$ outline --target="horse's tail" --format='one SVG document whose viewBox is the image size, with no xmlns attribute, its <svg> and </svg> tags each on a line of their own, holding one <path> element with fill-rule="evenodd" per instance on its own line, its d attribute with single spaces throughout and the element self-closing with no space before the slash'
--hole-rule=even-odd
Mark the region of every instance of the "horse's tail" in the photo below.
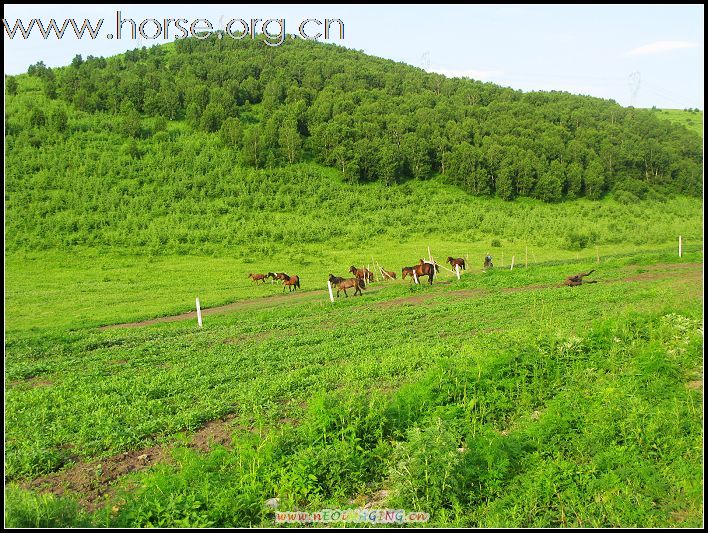
<svg viewBox="0 0 708 533">
<path fill-rule="evenodd" d="M 366 285 L 363 279 L 359 278 L 355 278 L 357 284 L 360 289 L 366 289 Z"/>
<path fill-rule="evenodd" d="M 298 277 L 295 285 L 296 285 L 297 288 L 300 288 L 300 284 L 299 277 Z"/>
</svg>

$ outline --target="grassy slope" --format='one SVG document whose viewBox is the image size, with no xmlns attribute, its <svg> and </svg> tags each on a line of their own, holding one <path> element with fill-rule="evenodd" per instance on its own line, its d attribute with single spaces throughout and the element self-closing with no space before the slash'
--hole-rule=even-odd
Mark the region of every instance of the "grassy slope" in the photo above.
<svg viewBox="0 0 708 533">
<path fill-rule="evenodd" d="M 690 130 L 702 136 L 703 134 L 703 110 L 695 113 L 677 109 L 662 109 L 656 111 L 657 116 L 668 120 L 675 123 L 683 125 Z"/>
</svg>

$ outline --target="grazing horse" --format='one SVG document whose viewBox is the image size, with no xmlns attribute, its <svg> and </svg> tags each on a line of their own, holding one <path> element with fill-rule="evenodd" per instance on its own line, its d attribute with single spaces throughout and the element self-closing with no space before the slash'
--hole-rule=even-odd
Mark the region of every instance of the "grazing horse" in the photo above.
<svg viewBox="0 0 708 533">
<path fill-rule="evenodd" d="M 300 288 L 300 286 L 299 277 L 295 275 L 296 276 L 289 276 L 288 279 L 284 280 L 283 285 L 284 286 L 283 293 L 285 290 L 285 286 L 289 287 L 290 291 L 291 292 L 296 289 Z"/>
<path fill-rule="evenodd" d="M 336 277 L 331 274 L 330 273 L 329 280 L 330 283 L 337 288 L 337 297 L 339 297 L 340 290 L 344 291 L 345 297 L 348 297 L 346 289 L 354 287 L 355 291 L 354 295 L 355 297 L 358 291 L 359 295 L 363 295 L 361 290 L 366 288 L 362 278 L 353 278 L 347 279 Z"/>
<path fill-rule="evenodd" d="M 264 284 L 266 279 L 266 275 L 249 273 L 248 277 L 250 277 L 254 283 L 255 282 L 262 281 Z"/>
<path fill-rule="evenodd" d="M 369 270 L 365 268 L 361 269 L 357 269 L 355 266 L 351 266 L 349 270 L 352 274 L 361 279 L 365 279 L 369 282 L 373 282 L 374 278 L 373 273 L 369 271 Z"/>
<path fill-rule="evenodd" d="M 572 276 L 567 277 L 564 284 L 568 286 L 578 286 L 584 283 L 597 283 L 597 281 L 583 281 L 583 277 L 587 276 L 593 273 L 595 271 L 594 269 L 586 273 L 582 273 Z"/>
<path fill-rule="evenodd" d="M 428 276 L 429 280 L 429 284 L 433 285 L 432 284 L 435 273 L 439 272 L 439 267 L 437 264 L 425 262 L 421 259 L 419 264 L 411 267 L 404 267 L 402 270 L 402 276 L 404 280 L 407 274 L 413 277 L 413 273 L 415 272 L 415 276 L 419 279 L 423 276 Z"/>
<path fill-rule="evenodd" d="M 449 255 L 446 262 L 450 264 L 452 269 L 454 270 L 456 265 L 459 265 L 462 270 L 466 270 L 466 264 L 464 259 L 462 258 L 454 258 L 450 256 Z"/>
</svg>

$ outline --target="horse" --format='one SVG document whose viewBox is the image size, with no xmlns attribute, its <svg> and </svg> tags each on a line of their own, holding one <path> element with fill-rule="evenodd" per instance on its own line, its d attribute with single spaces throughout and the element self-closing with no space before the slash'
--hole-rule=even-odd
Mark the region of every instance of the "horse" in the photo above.
<svg viewBox="0 0 708 533">
<path fill-rule="evenodd" d="M 422 258 L 418 264 L 411 267 L 404 267 L 402 271 L 402 276 L 404 280 L 407 274 L 413 277 L 413 273 L 415 272 L 415 276 L 419 279 L 423 276 L 428 276 L 429 280 L 429 284 L 431 284 L 432 286 L 434 274 L 439 272 L 439 267 L 437 264 L 425 262 Z"/>
<path fill-rule="evenodd" d="M 352 274 L 358 278 L 365 279 L 369 282 L 373 282 L 374 278 L 373 273 L 369 271 L 369 270 L 365 268 L 361 269 L 357 269 L 355 266 L 351 266 L 349 270 Z"/>
<path fill-rule="evenodd" d="M 595 271 L 594 269 L 586 273 L 582 273 L 572 276 L 567 277 L 564 284 L 568 286 L 578 286 L 584 283 L 597 283 L 597 281 L 583 281 L 583 277 L 587 276 L 593 273 Z"/>
<path fill-rule="evenodd" d="M 273 279 L 277 280 L 286 281 L 290 279 L 290 275 L 289 277 L 286 273 L 281 273 L 283 272 L 274 274 L 274 278 Z"/>
<path fill-rule="evenodd" d="M 354 287 L 355 291 L 354 295 L 355 297 L 358 291 L 359 295 L 363 295 L 361 290 L 366 288 L 365 284 L 361 278 L 353 278 L 347 279 L 336 277 L 331 274 L 329 276 L 329 282 L 337 288 L 337 297 L 339 297 L 340 290 L 344 291 L 345 297 L 348 297 L 346 289 Z"/>
<path fill-rule="evenodd" d="M 301 287 L 300 286 L 299 277 L 295 275 L 293 276 L 289 276 L 288 279 L 284 280 L 283 283 L 283 293 L 285 290 L 285 286 L 289 287 L 290 291 L 296 290 Z"/>
<path fill-rule="evenodd" d="M 466 270 L 466 264 L 464 259 L 462 258 L 454 258 L 450 256 L 449 255 L 446 262 L 450 264 L 452 269 L 454 270 L 456 265 L 459 265 L 462 270 Z"/>
<path fill-rule="evenodd" d="M 254 282 L 262 281 L 264 284 L 266 279 L 266 275 L 249 273 L 248 275 L 252 280 Z"/>
<path fill-rule="evenodd" d="M 484 269 L 493 268 L 492 257 L 488 255 L 486 256 L 485 257 L 484 265 L 483 267 Z"/>
</svg>

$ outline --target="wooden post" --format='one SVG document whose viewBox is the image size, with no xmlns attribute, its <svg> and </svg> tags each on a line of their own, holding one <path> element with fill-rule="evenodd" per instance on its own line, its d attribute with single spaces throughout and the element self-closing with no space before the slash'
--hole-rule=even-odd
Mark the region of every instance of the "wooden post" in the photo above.
<svg viewBox="0 0 708 533">
<path fill-rule="evenodd" d="M 431 250 L 430 252 L 430 247 L 428 244 L 428 250 L 429 260 L 430 262 L 434 261 L 432 259 Z"/>
<path fill-rule="evenodd" d="M 511 266 L 510 270 L 513 270 L 514 265 L 515 261 L 515 256 L 512 256 Z"/>
<path fill-rule="evenodd" d="M 374 275 L 375 281 L 379 282 L 378 281 L 378 275 L 374 270 Z M 371 264 L 373 268 L 374 267 L 376 263 L 375 262 L 372 255 L 371 260 L 372 260 Z"/>
<path fill-rule="evenodd" d="M 597 245 L 596 247 L 596 261 L 598 264 L 600 263 L 599 252 Z"/>
<path fill-rule="evenodd" d="M 501 262 L 501 266 L 503 269 L 504 265 L 504 253 L 502 250 Z"/>
<path fill-rule="evenodd" d="M 196 306 L 198 322 L 199 327 L 202 328 L 202 318 L 200 304 L 199 298 L 197 296 L 196 301 Z"/>
<path fill-rule="evenodd" d="M 682 238 L 680 234 L 678 239 L 679 241 L 679 257 L 682 257 Z"/>
<path fill-rule="evenodd" d="M 529 267 L 528 266 L 528 246 L 526 246 L 525 251 L 525 268 Z"/>
<path fill-rule="evenodd" d="M 362 270 L 364 282 L 364 284 L 365 288 L 368 284 L 367 281 L 368 283 L 366 272 L 363 265 L 362 266 Z"/>
<path fill-rule="evenodd" d="M 460 277 L 459 264 L 455 263 L 457 264 L 455 265 L 456 271 L 457 279 L 460 280 Z"/>
<path fill-rule="evenodd" d="M 334 298 L 331 283 L 328 279 L 327 283 L 329 294 L 330 299 L 333 304 L 334 302 Z"/>
<path fill-rule="evenodd" d="M 370 270 L 370 266 L 371 265 L 367 264 L 367 269 L 365 273 L 365 277 L 369 278 L 368 277 Z"/>
</svg>

